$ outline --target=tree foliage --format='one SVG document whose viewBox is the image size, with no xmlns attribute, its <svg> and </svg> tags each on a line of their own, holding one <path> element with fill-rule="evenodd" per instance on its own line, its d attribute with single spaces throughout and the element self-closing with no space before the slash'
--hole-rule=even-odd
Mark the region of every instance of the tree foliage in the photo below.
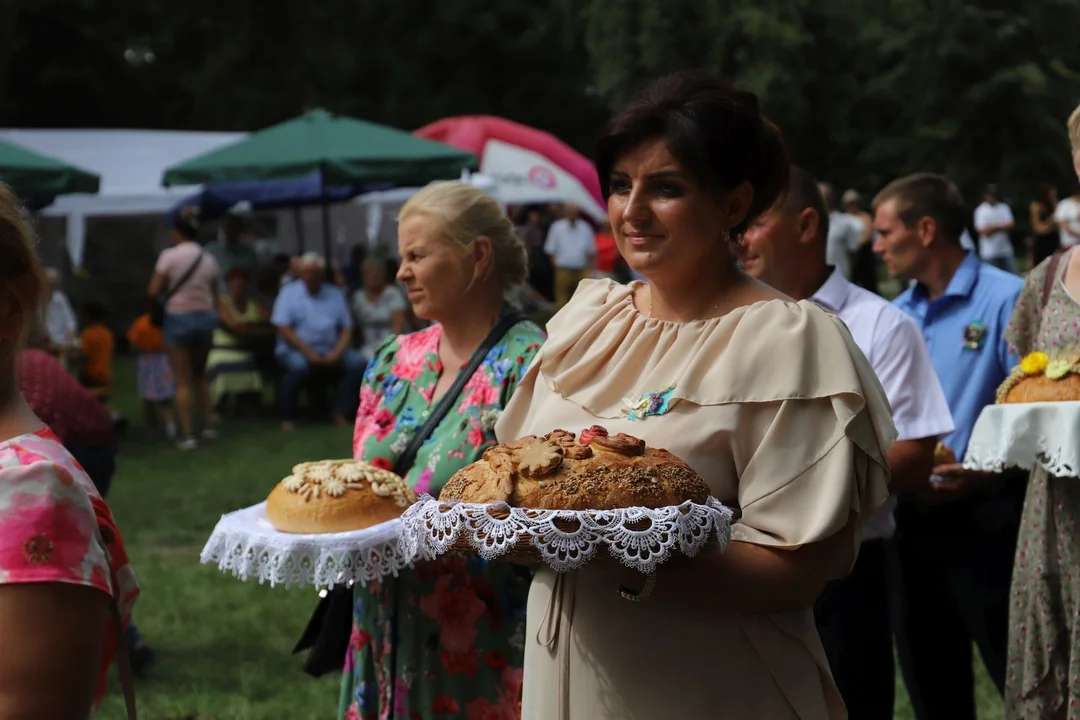
<svg viewBox="0 0 1080 720">
<path fill-rule="evenodd" d="M 552 0 L 446 0 L 437 4 L 421 0 L 228 0 L 190 0 L 180 3 L 157 0 L 39 0 L 23 4 L 16 41 L 11 49 L 9 94 L 0 105 L 0 124 L 45 127 L 129 127 L 249 131 L 291 118 L 315 106 L 409 129 L 449 115 L 479 113 L 500 115 L 549 130 L 580 146 L 589 146 L 606 111 L 599 99 L 587 96 L 586 53 L 579 33 L 569 32 Z M 143 61 L 145 49 L 152 52 L 152 62 Z M 124 58 L 134 48 L 136 62 Z"/>
<path fill-rule="evenodd" d="M 892 178 L 920 170 L 943 172 L 954 178 L 972 199 L 984 183 L 995 181 L 1025 199 L 1040 180 L 1071 185 L 1075 182 L 1064 129 L 1065 119 L 1080 100 L 1080 50 L 1070 29 L 1080 26 L 1080 3 L 1064 0 L 977 2 L 958 0 L 828 0 L 778 0 L 765 4 L 752 0 L 699 3 L 682 0 L 589 0 L 582 12 L 586 42 L 599 89 L 610 106 L 620 105 L 641 82 L 669 71 L 694 66 L 709 68 L 758 92 L 769 115 L 782 127 L 794 160 L 836 183 L 875 190 Z"/>
<path fill-rule="evenodd" d="M 756 90 L 788 141 L 794 160 L 835 183 L 872 191 L 894 177 L 918 170 L 944 171 L 956 179 L 972 200 L 983 183 L 998 181 L 1018 199 L 1027 199 L 1037 182 L 1073 183 L 1063 120 L 1080 99 L 1080 46 L 1072 37 L 1080 22 L 1080 3 L 1075 0 L 933 0 L 461 0 L 307 0 L 188 0 L 182 3 L 159 0 L 0 0 L 0 65 L 0 124 L 47 127 L 124 127 L 249 130 L 275 123 L 317 106 L 409 129 L 450 114 L 497 114 L 548 130 L 588 153 L 604 117 L 651 78 L 680 68 L 705 67 Z"/>
</svg>

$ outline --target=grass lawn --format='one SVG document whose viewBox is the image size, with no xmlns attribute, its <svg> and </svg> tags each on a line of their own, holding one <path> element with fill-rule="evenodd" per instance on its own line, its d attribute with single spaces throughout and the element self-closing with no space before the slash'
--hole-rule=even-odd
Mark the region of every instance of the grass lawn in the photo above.
<svg viewBox="0 0 1080 720">
<path fill-rule="evenodd" d="M 225 423 L 220 441 L 191 453 L 181 453 L 168 443 L 146 439 L 134 390 L 133 364 L 121 358 L 116 367 L 120 390 L 113 404 L 133 422 L 122 444 L 119 469 L 109 498 L 144 591 L 134 613 L 139 627 L 157 653 L 157 664 L 148 679 L 137 682 L 140 717 L 149 720 L 323 720 L 335 718 L 339 677 L 315 680 L 301 672 L 302 659 L 289 654 L 317 599 L 313 589 L 284 589 L 241 582 L 199 562 L 199 552 L 221 514 L 262 501 L 276 482 L 298 461 L 351 455 L 351 430 L 307 427 L 291 434 L 281 433 L 272 417 Z M 999 699 L 978 662 L 980 720 L 1003 718 Z M 123 720 L 123 701 L 115 684 L 99 716 L 108 720 Z M 902 686 L 898 683 L 897 718 L 912 718 Z"/>
</svg>

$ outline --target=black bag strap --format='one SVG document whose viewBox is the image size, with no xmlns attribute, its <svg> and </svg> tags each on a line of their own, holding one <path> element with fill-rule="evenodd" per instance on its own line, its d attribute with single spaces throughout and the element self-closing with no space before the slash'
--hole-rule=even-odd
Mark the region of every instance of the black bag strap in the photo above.
<svg viewBox="0 0 1080 720">
<path fill-rule="evenodd" d="M 1052 289 L 1056 279 L 1057 270 L 1065 251 L 1058 251 L 1053 254 L 1048 262 L 1047 272 L 1042 289 L 1041 306 L 1043 309 L 1047 306 Z"/>
<path fill-rule="evenodd" d="M 408 445 L 393 467 L 393 472 L 404 478 L 412 468 L 419 450 L 446 416 L 467 383 L 475 373 L 491 350 L 513 326 L 527 318 L 519 312 L 512 312 L 503 316 L 496 324 L 459 373 L 454 383 L 442 397 L 425 422 L 413 437 Z"/>
<path fill-rule="evenodd" d="M 200 252 L 194 261 L 171 289 L 167 290 L 163 297 L 164 301 L 168 300 L 188 282 L 201 262 L 205 253 L 205 249 L 200 247 Z"/>
</svg>

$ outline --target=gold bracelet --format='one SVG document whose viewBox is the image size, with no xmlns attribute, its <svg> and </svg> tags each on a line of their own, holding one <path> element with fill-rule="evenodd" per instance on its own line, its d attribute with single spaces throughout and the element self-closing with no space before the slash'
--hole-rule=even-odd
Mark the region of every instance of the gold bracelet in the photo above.
<svg viewBox="0 0 1080 720">
<path fill-rule="evenodd" d="M 656 580 L 655 572 L 651 572 L 646 575 L 645 583 L 640 591 L 635 592 L 625 587 L 620 585 L 618 589 L 619 595 L 624 599 L 629 601 L 640 602 L 646 600 L 651 594 L 654 588 Z"/>
</svg>

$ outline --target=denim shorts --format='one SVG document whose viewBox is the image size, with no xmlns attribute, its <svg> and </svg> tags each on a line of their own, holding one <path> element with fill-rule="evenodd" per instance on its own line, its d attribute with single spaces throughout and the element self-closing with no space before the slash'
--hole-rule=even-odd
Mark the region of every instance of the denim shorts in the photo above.
<svg viewBox="0 0 1080 720">
<path fill-rule="evenodd" d="M 216 314 L 210 311 L 173 314 L 167 313 L 164 320 L 163 333 L 166 346 L 170 348 L 208 348 L 212 346 L 213 333 L 219 323 Z"/>
</svg>

